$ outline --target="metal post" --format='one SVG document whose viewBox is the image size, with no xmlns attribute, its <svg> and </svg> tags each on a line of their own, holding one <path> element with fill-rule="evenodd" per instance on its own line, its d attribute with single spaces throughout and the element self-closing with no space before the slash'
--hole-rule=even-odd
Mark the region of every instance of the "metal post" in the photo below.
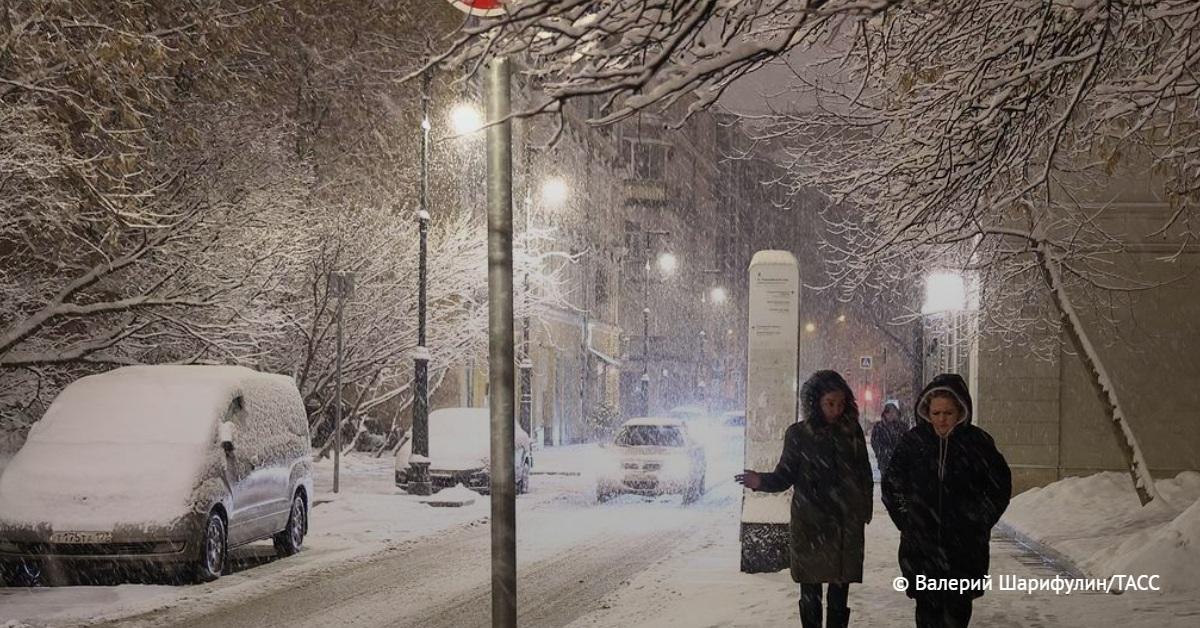
<svg viewBox="0 0 1200 628">
<path fill-rule="evenodd" d="M 645 258 L 643 284 L 643 366 L 640 384 L 640 416 L 649 416 L 649 387 L 650 383 L 649 368 L 650 357 L 649 352 L 649 292 L 651 256 L 650 247 L 650 233 L 648 229 L 644 233 L 644 254 Z"/>
<path fill-rule="evenodd" d="M 430 216 L 428 195 L 430 115 L 431 101 L 430 86 L 431 76 L 427 70 L 422 77 L 422 102 L 420 180 L 418 221 L 419 225 L 418 294 L 418 341 L 414 353 L 414 390 L 412 426 L 413 436 L 413 461 L 410 465 L 408 491 L 412 495 L 429 495 L 433 492 L 428 470 L 428 365 L 431 357 L 427 347 L 426 319 L 427 309 L 427 245 Z"/>
<path fill-rule="evenodd" d="M 487 119 L 492 125 L 487 130 L 488 187 L 489 376 L 491 389 L 491 456 L 492 628 L 516 628 L 516 551 L 514 429 L 514 337 L 513 312 L 511 124 L 508 120 L 510 105 L 510 72 L 508 59 L 500 56 L 490 62 L 487 74 Z"/>
<path fill-rule="evenodd" d="M 641 416 L 648 416 L 650 411 L 650 378 L 649 371 L 650 361 L 649 338 L 649 320 L 650 316 L 649 299 L 649 286 L 651 279 L 651 236 L 663 236 L 670 235 L 668 231 L 646 229 L 644 233 L 644 246 L 645 262 L 643 284 L 643 367 L 640 388 Z"/>
<path fill-rule="evenodd" d="M 708 413 L 709 407 L 707 389 L 707 380 L 705 346 L 706 336 L 705 331 L 701 330 L 699 333 L 699 357 L 697 378 L 701 405 Z M 702 310 L 701 318 L 703 321 L 704 313 Z"/>
<path fill-rule="evenodd" d="M 339 295 L 336 315 L 337 321 L 336 362 L 336 374 L 335 379 L 336 383 L 334 441 L 334 461 L 333 492 L 338 494 L 340 481 L 340 456 L 341 444 L 342 410 L 343 403 L 342 396 L 343 389 L 342 370 L 343 340 L 343 307 L 345 299 Z"/>
<path fill-rule="evenodd" d="M 523 276 L 523 290 L 524 312 L 522 324 L 522 358 L 520 364 L 520 403 L 519 424 L 528 434 L 533 435 L 532 422 L 532 373 L 530 323 L 530 299 L 529 295 L 530 285 L 529 266 L 531 259 L 527 261 Z M 529 168 L 528 147 L 528 135 L 525 139 L 526 145 L 526 174 L 525 223 L 526 253 L 528 257 L 532 246 L 531 231 L 532 200 L 529 188 L 531 184 L 531 173 Z"/>
</svg>

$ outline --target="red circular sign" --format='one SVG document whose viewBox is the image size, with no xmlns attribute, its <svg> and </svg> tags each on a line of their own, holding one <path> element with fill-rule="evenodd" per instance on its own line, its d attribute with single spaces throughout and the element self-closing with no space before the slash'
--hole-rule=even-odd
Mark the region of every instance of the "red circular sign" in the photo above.
<svg viewBox="0 0 1200 628">
<path fill-rule="evenodd" d="M 449 0 L 454 7 L 462 11 L 471 15 L 482 16 L 499 16 L 505 14 L 505 9 L 501 0 Z"/>
</svg>

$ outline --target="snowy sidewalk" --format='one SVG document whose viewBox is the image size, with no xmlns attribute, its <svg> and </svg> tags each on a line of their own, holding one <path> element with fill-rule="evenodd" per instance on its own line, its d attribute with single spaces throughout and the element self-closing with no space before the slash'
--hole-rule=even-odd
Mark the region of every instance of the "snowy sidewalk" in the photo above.
<svg viewBox="0 0 1200 628">
<path fill-rule="evenodd" d="M 644 628 L 730 628 L 798 625 L 798 588 L 786 573 L 747 575 L 739 572 L 738 517 L 735 506 L 713 518 L 713 524 L 682 549 L 637 577 L 608 600 L 605 607 L 571 624 L 570 628 L 622 628 L 635 625 Z M 974 626 L 1025 627 L 1092 627 L 1102 625 L 1173 627 L 1193 627 L 1200 610 L 1200 601 L 1185 595 L 1149 592 L 1056 594 L 1049 590 L 1032 593 L 992 590 L 975 603 Z M 864 584 L 851 586 L 852 626 L 912 626 L 914 603 L 891 586 L 894 578 L 900 575 L 896 560 L 899 535 L 877 500 L 873 523 L 868 526 Z M 995 579 L 1002 575 L 1024 578 L 1053 578 L 1057 572 L 1040 564 L 1038 558 L 1008 539 L 993 538 L 991 573 Z"/>
</svg>

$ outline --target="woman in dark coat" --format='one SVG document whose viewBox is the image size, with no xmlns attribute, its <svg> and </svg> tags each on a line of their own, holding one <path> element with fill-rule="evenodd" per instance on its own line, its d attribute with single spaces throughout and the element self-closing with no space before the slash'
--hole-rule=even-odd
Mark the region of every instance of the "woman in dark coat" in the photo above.
<svg viewBox="0 0 1200 628">
<path fill-rule="evenodd" d="M 735 479 L 751 490 L 781 492 L 793 487 L 790 520 L 790 569 L 792 578 L 801 588 L 800 615 L 803 628 L 821 628 L 822 584 L 828 583 L 826 627 L 846 628 L 850 612 L 847 606 L 849 582 L 862 582 L 864 551 L 864 527 L 870 521 L 873 503 L 873 481 L 866 444 L 853 394 L 843 378 L 835 371 L 825 370 L 814 373 L 802 387 L 800 400 L 804 420 L 789 426 L 784 437 L 784 449 L 774 472 L 763 473 L 747 470 Z"/>
<path fill-rule="evenodd" d="M 916 600 L 916 624 L 919 628 L 966 627 L 970 621 L 973 599 L 983 594 L 983 590 L 915 590 L 918 575 L 928 579 L 980 580 L 988 573 L 990 532 L 1008 506 L 1012 491 L 1010 469 L 988 433 L 972 424 L 973 406 L 966 384 L 958 374 L 942 374 L 932 379 L 920 396 L 915 411 L 921 423 L 906 433 L 901 439 L 882 478 L 882 500 L 901 535 L 899 561 L 902 574 L 908 581 L 907 595 Z"/>
</svg>

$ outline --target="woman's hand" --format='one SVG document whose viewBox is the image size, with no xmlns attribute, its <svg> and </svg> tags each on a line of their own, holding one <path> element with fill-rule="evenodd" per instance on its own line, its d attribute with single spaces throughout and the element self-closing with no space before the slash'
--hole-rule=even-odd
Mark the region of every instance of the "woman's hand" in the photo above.
<svg viewBox="0 0 1200 628">
<path fill-rule="evenodd" d="M 762 484 L 761 475 L 755 471 L 746 469 L 742 474 L 735 475 L 735 481 L 740 484 L 752 490 L 758 490 Z"/>
</svg>

